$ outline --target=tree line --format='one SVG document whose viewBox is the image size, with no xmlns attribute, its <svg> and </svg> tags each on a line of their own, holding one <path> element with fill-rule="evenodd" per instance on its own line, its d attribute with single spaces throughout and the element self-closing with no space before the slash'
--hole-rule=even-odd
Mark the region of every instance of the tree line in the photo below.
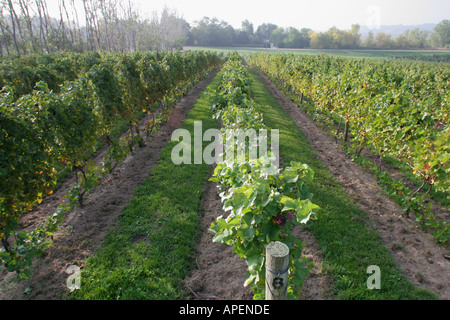
<svg viewBox="0 0 450 320">
<path fill-rule="evenodd" d="M 349 31 L 334 27 L 325 32 L 317 32 L 307 28 L 298 29 L 294 27 L 283 28 L 271 23 L 264 23 L 255 28 L 250 21 L 244 20 L 239 28 L 235 28 L 223 20 L 207 17 L 190 24 L 173 10 L 166 7 L 159 13 L 154 12 L 147 16 L 143 16 L 130 0 L 57 0 L 57 17 L 50 16 L 46 0 L 0 0 L 0 54 L 4 56 L 63 51 L 83 52 L 88 51 L 130 52 L 139 51 L 159 51 L 181 49 L 183 45 L 194 46 L 237 46 L 326 49 L 355 49 L 359 48 L 380 49 L 399 49 L 450 48 L 450 20 L 442 20 L 432 32 L 416 29 L 407 31 L 395 38 L 383 32 L 376 33 L 370 32 L 367 38 L 361 39 L 359 24 L 354 24 Z"/>
<path fill-rule="evenodd" d="M 252 23 L 247 20 L 243 20 L 241 28 L 235 29 L 224 21 L 220 21 L 216 18 L 212 19 L 205 17 L 189 30 L 186 45 L 211 46 L 244 46 L 290 48 L 335 49 L 411 49 L 444 48 L 450 48 L 450 20 L 444 20 L 437 24 L 432 32 L 416 28 L 412 30 L 407 30 L 397 37 L 381 32 L 370 31 L 367 37 L 362 40 L 359 24 L 353 24 L 350 30 L 343 30 L 333 27 L 324 32 L 317 32 L 307 28 L 298 29 L 294 27 L 283 28 L 271 23 L 263 23 L 255 29 Z"/>
<path fill-rule="evenodd" d="M 189 26 L 185 20 L 180 18 L 175 11 L 166 8 L 159 14 L 154 11 L 150 17 L 143 17 L 130 0 L 57 0 L 59 16 L 51 18 L 46 0 L 0 0 L 0 54 L 4 56 L 8 55 L 25 55 L 33 53 L 50 53 L 58 51 L 69 51 L 78 52 L 103 50 L 113 52 L 156 51 L 179 49 L 184 44 Z"/>
</svg>

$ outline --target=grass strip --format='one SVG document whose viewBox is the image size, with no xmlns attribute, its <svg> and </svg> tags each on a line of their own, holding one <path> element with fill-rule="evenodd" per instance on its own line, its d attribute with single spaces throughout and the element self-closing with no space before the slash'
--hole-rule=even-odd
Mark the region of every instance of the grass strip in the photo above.
<svg viewBox="0 0 450 320">
<path fill-rule="evenodd" d="M 171 161 L 171 151 L 178 142 L 170 142 L 163 150 L 157 165 L 152 169 L 149 177 L 134 191 L 134 195 L 119 217 L 117 227 L 108 233 L 101 247 L 92 257 L 88 258 L 81 274 L 81 289 L 73 292 L 68 299 L 117 300 L 121 299 L 132 300 L 167 300 L 182 299 L 186 297 L 182 282 L 194 265 L 195 246 L 200 232 L 198 225 L 202 213 L 201 200 L 205 185 L 210 175 L 210 166 L 206 164 L 176 165 Z M 190 132 L 193 143 L 194 121 L 202 121 L 203 131 L 212 128 L 218 128 L 217 120 L 213 120 L 207 97 L 200 96 L 181 126 Z M 221 72 L 213 80 L 209 86 L 216 89 L 221 79 Z M 210 142 L 203 142 L 205 147 Z"/>
<path fill-rule="evenodd" d="M 410 282 L 405 277 L 390 254 L 376 230 L 370 225 L 368 215 L 359 209 L 347 195 L 344 189 L 324 164 L 320 160 L 305 136 L 292 119 L 280 106 L 268 89 L 260 80 L 254 72 L 250 70 L 250 75 L 252 82 L 252 89 L 255 101 L 262 105 L 265 124 L 270 128 L 279 129 L 280 137 L 280 156 L 287 165 L 292 161 L 298 161 L 308 164 L 315 172 L 314 183 L 308 188 L 314 195 L 313 202 L 321 207 L 314 221 L 308 222 L 306 228 L 313 233 L 320 246 L 324 256 L 323 271 L 333 277 L 334 281 L 333 293 L 336 299 L 355 300 L 359 299 L 370 300 L 394 300 L 401 299 L 412 300 L 439 299 L 436 295 L 426 290 L 417 288 Z M 381 289 L 375 289 L 371 290 L 367 288 L 367 280 L 371 274 L 367 274 L 367 268 L 372 265 L 377 265 L 381 271 Z"/>
</svg>

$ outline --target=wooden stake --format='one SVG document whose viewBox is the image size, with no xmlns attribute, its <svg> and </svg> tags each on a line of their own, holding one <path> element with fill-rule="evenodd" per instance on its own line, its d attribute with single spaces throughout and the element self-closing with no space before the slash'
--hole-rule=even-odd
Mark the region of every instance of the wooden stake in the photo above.
<svg viewBox="0 0 450 320">
<path fill-rule="evenodd" d="M 288 246 L 281 242 L 276 241 L 267 245 L 266 250 L 266 273 L 265 300 L 287 300 L 288 275 L 289 265 L 289 250 Z"/>
<path fill-rule="evenodd" d="M 349 123 L 348 119 L 345 123 L 344 139 L 344 142 L 347 142 L 348 141 L 349 127 Z"/>
</svg>

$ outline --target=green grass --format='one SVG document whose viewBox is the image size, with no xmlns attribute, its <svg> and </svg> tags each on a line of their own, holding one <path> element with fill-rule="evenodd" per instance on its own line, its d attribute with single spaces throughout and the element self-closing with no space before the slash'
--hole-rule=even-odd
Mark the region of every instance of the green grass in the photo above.
<svg viewBox="0 0 450 320">
<path fill-rule="evenodd" d="M 321 209 L 318 213 L 315 220 L 308 223 L 307 229 L 313 233 L 324 255 L 323 270 L 334 278 L 333 293 L 336 299 L 437 299 L 437 296 L 425 290 L 414 287 L 404 276 L 376 231 L 369 222 L 369 218 L 366 213 L 358 209 L 356 204 L 351 201 L 343 188 L 317 156 L 306 138 L 289 115 L 283 111 L 275 99 L 254 73 L 250 71 L 252 82 L 252 89 L 255 101 L 263 106 L 264 120 L 266 125 L 271 128 L 280 130 L 280 155 L 286 164 L 292 161 L 299 161 L 307 164 L 315 171 L 315 179 L 309 190 L 314 194 L 313 202 L 319 205 Z M 381 270 L 381 290 L 368 290 L 366 283 L 368 278 L 367 269 L 371 265 L 378 265 Z"/>
<path fill-rule="evenodd" d="M 151 171 L 148 178 L 134 191 L 134 195 L 119 217 L 117 227 L 108 233 L 101 248 L 87 260 L 81 274 L 81 289 L 74 292 L 68 299 L 92 299 L 99 300 L 134 299 L 169 300 L 186 298 L 182 280 L 187 277 L 194 264 L 195 249 L 200 231 L 198 227 L 199 220 L 202 215 L 201 202 L 204 187 L 210 175 L 210 166 L 206 164 L 196 165 L 174 165 L 171 159 L 171 150 L 178 142 L 170 142 L 163 150 L 158 163 Z M 217 121 L 211 119 L 212 114 L 206 97 L 201 97 L 187 115 L 182 127 L 193 133 L 195 121 L 202 121 L 203 130 L 219 127 Z M 220 80 L 220 72 L 211 83 L 209 87 L 218 87 Z"/>
<path fill-rule="evenodd" d="M 418 50 L 347 50 L 329 49 L 325 50 L 313 49 L 269 49 L 261 48 L 229 47 L 231 48 L 223 47 L 185 47 L 185 50 L 208 50 L 226 55 L 236 50 L 244 58 L 257 53 L 266 53 L 283 54 L 287 53 L 312 55 L 321 54 L 327 54 L 337 56 L 356 58 L 374 58 L 378 59 L 391 58 L 407 58 L 416 59 L 419 57 L 432 57 L 433 55 L 447 58 L 450 56 L 450 52 L 446 51 Z"/>
</svg>

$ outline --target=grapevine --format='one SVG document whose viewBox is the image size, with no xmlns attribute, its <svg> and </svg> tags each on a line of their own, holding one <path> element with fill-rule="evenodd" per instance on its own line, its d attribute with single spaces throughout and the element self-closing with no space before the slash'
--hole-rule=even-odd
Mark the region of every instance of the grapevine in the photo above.
<svg viewBox="0 0 450 320">
<path fill-rule="evenodd" d="M 396 158 L 408 166 L 413 174 L 422 181 L 420 187 L 410 193 L 407 205 L 407 212 L 413 207 L 418 220 L 428 215 L 429 220 L 435 220 L 429 210 L 423 211 L 424 206 L 415 205 L 419 200 L 419 191 L 432 189 L 449 194 L 450 188 L 450 134 L 449 101 L 450 69 L 446 65 L 416 62 L 342 58 L 322 55 L 318 56 L 258 54 L 251 56 L 248 60 L 249 64 L 266 75 L 283 90 L 296 101 L 303 101 L 304 95 L 312 100 L 312 104 L 300 104 L 313 117 L 333 128 L 339 123 L 335 133 L 337 138 L 342 137 L 346 146 L 350 148 L 348 151 L 359 155 L 364 148 L 374 151 L 381 156 L 390 156 Z M 437 240 L 445 243 L 448 239 L 448 227 L 443 223 L 435 223 L 435 227 L 441 231 L 434 233 L 441 235 Z M 341 124 L 345 124 L 345 129 L 341 132 Z"/>
<path fill-rule="evenodd" d="M 290 233 L 294 225 L 306 223 L 319 207 L 311 202 L 312 194 L 308 193 L 307 186 L 313 179 L 314 172 L 307 165 L 294 162 L 284 169 L 277 168 L 264 156 L 254 159 L 246 156 L 231 163 L 224 161 L 218 163 L 211 180 L 219 183 L 219 190 L 225 212 L 230 212 L 227 216 L 219 216 L 209 229 L 216 234 L 213 241 L 230 245 L 238 256 L 246 260 L 248 266 L 247 279 L 244 284 L 251 287 L 254 293 L 254 299 L 265 299 L 265 281 L 264 254 L 266 245 L 274 241 L 282 241 L 290 248 L 289 286 L 288 290 L 289 298 L 298 298 L 304 280 L 312 268 L 312 264 L 301 255 L 304 244 Z M 265 130 L 262 113 L 249 95 L 249 78 L 238 54 L 232 54 L 223 70 L 222 83 L 218 91 L 211 93 L 211 100 L 216 118 L 222 119 L 224 137 L 226 141 L 226 130 L 245 129 Z M 276 156 L 269 153 L 268 158 Z"/>
<path fill-rule="evenodd" d="M 0 146 L 0 237 L 3 247 L 0 251 L 0 263 L 10 271 L 18 271 L 23 278 L 29 275 L 32 258 L 51 244 L 48 240 L 64 217 L 65 213 L 76 205 L 83 205 L 83 200 L 87 193 L 97 186 L 106 173 L 111 173 L 115 166 L 135 148 L 143 145 L 143 137 L 137 128 L 137 122 L 143 115 L 157 111 L 158 107 L 164 106 L 163 114 L 167 114 L 174 102 L 196 82 L 222 63 L 221 58 L 215 54 L 204 52 L 176 52 L 117 54 L 89 52 L 84 54 L 64 53 L 4 59 L 0 65 Z M 53 193 L 59 177 L 57 173 L 66 169 L 75 173 L 76 183 L 67 194 L 68 204 L 63 204 L 34 231 L 18 230 L 20 218 L 42 202 L 44 197 Z M 96 152 L 100 141 L 106 141 L 108 149 L 103 162 L 97 164 L 92 161 L 92 155 Z M 128 122 L 130 137 L 120 138 L 114 133 L 123 122 Z M 190 66 L 191 62 L 197 67 L 194 71 Z"/>
</svg>

